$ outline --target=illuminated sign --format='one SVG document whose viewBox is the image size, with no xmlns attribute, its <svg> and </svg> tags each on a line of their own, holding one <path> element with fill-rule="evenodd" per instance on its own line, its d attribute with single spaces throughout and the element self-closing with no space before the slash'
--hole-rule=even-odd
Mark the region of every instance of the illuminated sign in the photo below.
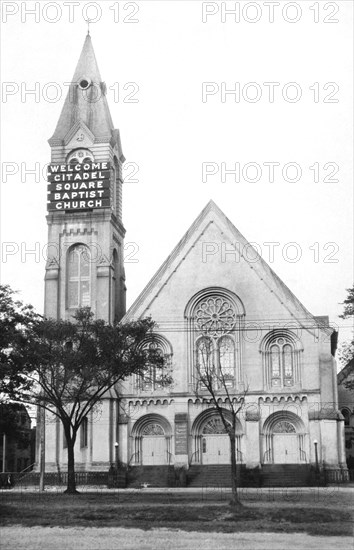
<svg viewBox="0 0 354 550">
<path fill-rule="evenodd" d="M 48 170 L 48 211 L 75 210 L 106 208 L 110 208 L 111 204 L 110 195 L 110 162 L 91 162 L 93 163 L 75 164 L 50 164 Z"/>
</svg>

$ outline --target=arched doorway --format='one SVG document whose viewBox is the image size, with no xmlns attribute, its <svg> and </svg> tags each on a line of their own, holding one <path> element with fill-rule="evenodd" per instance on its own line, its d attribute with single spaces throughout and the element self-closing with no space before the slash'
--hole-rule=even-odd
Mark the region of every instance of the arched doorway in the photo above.
<svg viewBox="0 0 354 550">
<path fill-rule="evenodd" d="M 148 465 L 167 464 L 167 450 L 165 433 L 161 425 L 157 423 L 151 422 L 146 425 L 142 431 L 142 464 Z"/>
<path fill-rule="evenodd" d="M 263 458 L 263 463 L 284 464 L 298 464 L 307 462 L 307 454 L 305 450 L 305 439 L 306 435 L 304 425 L 301 419 L 294 413 L 287 411 L 280 411 L 271 415 L 265 422 L 263 428 L 263 445 L 264 449 Z"/>
<path fill-rule="evenodd" d="M 230 439 L 220 415 L 214 410 L 207 410 L 200 414 L 193 423 L 192 430 L 192 434 L 194 441 L 194 452 L 192 456 L 192 462 L 205 465 L 216 464 L 230 464 Z M 241 442 L 242 432 L 241 423 L 237 419 L 236 438 L 236 454 L 238 462 L 242 462 Z M 227 422 L 231 426 L 231 413 L 225 409 L 224 412 Z"/>
<path fill-rule="evenodd" d="M 164 417 L 154 414 L 150 414 L 139 419 L 134 425 L 132 431 L 132 436 L 134 439 L 134 446 L 133 463 L 144 465 L 160 465 L 169 464 L 171 460 L 170 444 L 172 431 L 169 422 Z"/>
<path fill-rule="evenodd" d="M 220 417 L 213 417 L 204 424 L 202 431 L 202 451 L 201 455 L 203 464 L 226 464 L 230 463 L 230 440 L 225 428 Z"/>
</svg>

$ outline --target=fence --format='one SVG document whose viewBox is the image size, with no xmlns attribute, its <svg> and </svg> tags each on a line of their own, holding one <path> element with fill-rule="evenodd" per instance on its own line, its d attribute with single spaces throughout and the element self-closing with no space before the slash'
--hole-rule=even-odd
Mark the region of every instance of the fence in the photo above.
<svg viewBox="0 0 354 550">
<path fill-rule="evenodd" d="M 91 485 L 100 486 L 125 487 L 125 472 L 111 473 L 108 471 L 93 471 L 91 472 L 75 472 L 75 480 L 77 486 L 89 486 Z M 23 488 L 30 487 L 39 487 L 40 472 L 31 472 L 24 474 L 13 472 L 0 473 L 0 489 L 9 489 L 13 487 L 19 487 Z M 46 472 L 44 475 L 44 484 L 47 486 L 53 486 L 66 487 L 68 480 L 68 476 L 67 472 Z"/>
</svg>

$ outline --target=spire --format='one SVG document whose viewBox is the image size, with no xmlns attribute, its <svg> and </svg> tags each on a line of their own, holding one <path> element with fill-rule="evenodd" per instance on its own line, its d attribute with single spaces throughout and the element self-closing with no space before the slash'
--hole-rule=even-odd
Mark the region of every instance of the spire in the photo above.
<svg viewBox="0 0 354 550">
<path fill-rule="evenodd" d="M 50 145 L 61 145 L 65 143 L 65 139 L 72 128 L 80 123 L 85 124 L 96 139 L 111 141 L 112 135 L 112 131 L 116 135 L 106 99 L 106 86 L 102 81 L 92 44 L 91 37 L 88 31 L 86 36 L 82 51 L 71 82 L 65 102 L 54 133 L 52 137 L 49 141 Z"/>
</svg>

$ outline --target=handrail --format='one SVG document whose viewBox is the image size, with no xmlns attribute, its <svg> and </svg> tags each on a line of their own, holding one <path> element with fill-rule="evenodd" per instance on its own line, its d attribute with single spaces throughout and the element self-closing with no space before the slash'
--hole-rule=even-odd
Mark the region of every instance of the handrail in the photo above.
<svg viewBox="0 0 354 550">
<path fill-rule="evenodd" d="M 131 455 L 129 462 L 128 460 L 128 466 L 131 466 L 131 463 L 135 455 L 138 455 L 138 464 L 139 462 L 139 453 L 140 455 L 139 451 L 136 452 Z"/>
<path fill-rule="evenodd" d="M 31 464 L 27 467 L 21 471 L 20 470 L 19 475 L 24 474 L 27 470 L 31 469 L 32 472 L 33 466 L 37 463 L 33 463 Z"/>
<path fill-rule="evenodd" d="M 191 463 L 192 465 L 194 455 L 198 454 L 199 452 L 199 450 L 196 450 L 191 456 L 191 458 L 189 462 L 189 466 L 191 466 Z"/>
<path fill-rule="evenodd" d="M 236 450 L 236 461 L 238 461 L 239 460 L 242 464 L 243 460 L 243 453 L 237 449 Z M 240 456 L 240 461 L 239 459 Z"/>
<path fill-rule="evenodd" d="M 263 463 L 264 463 L 268 462 L 272 452 L 272 449 L 271 448 L 269 449 L 264 453 L 263 458 Z"/>
<path fill-rule="evenodd" d="M 300 455 L 300 460 L 305 460 L 303 461 L 307 462 L 307 456 L 305 451 L 300 448 L 299 447 Z"/>
<path fill-rule="evenodd" d="M 172 454 L 170 451 L 166 450 L 168 458 L 168 465 L 172 464 L 171 463 L 171 459 L 173 455 Z"/>
</svg>

